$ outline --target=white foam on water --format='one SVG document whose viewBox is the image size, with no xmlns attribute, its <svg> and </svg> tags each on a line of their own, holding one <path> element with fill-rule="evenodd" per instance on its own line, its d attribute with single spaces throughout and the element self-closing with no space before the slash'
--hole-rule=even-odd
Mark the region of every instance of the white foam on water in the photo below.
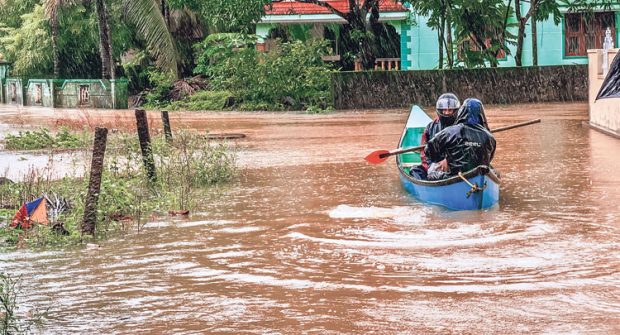
<svg viewBox="0 0 620 335">
<path fill-rule="evenodd" d="M 142 228 L 158 228 L 167 227 L 171 226 L 171 222 L 163 221 L 156 221 L 152 222 L 148 222 L 142 226 L 144 227 Z"/>
<path fill-rule="evenodd" d="M 304 239 L 327 244 L 334 244 L 352 247 L 398 249 L 419 249 L 474 246 L 483 245 L 494 244 L 506 241 L 526 239 L 533 236 L 547 234 L 551 229 L 545 225 L 537 225 L 529 227 L 522 231 L 511 233 L 503 233 L 484 235 L 489 233 L 481 229 L 479 225 L 463 225 L 455 229 L 433 230 L 426 230 L 420 233 L 412 233 L 404 231 L 394 232 L 376 231 L 372 231 L 372 236 L 379 240 L 336 239 L 310 236 L 297 232 L 291 232 L 287 236 L 297 239 Z"/>
<path fill-rule="evenodd" d="M 380 218 L 413 217 L 417 217 L 421 216 L 425 218 L 425 214 L 411 208 L 412 207 L 399 206 L 390 208 L 374 207 L 357 207 L 346 205 L 340 205 L 329 211 L 328 214 L 330 218 L 339 219 L 375 219 Z"/>
<path fill-rule="evenodd" d="M 460 254 L 455 254 L 448 258 L 444 257 L 440 258 L 432 258 L 424 259 L 417 263 L 416 267 L 429 271 L 436 272 L 481 272 L 485 273 L 492 272 L 503 272 L 507 270 L 532 270 L 552 268 L 562 264 L 566 255 L 559 253 L 547 253 L 536 256 L 498 257 L 478 257 L 474 255 L 458 253 Z"/>
<path fill-rule="evenodd" d="M 200 242 L 186 241 L 179 241 L 177 242 L 162 243 L 151 246 L 154 249 L 163 249 L 171 247 L 189 247 L 202 246 L 205 244 Z"/>
<path fill-rule="evenodd" d="M 166 270 L 175 271 L 185 270 L 188 269 L 198 267 L 200 266 L 200 264 L 192 262 L 175 262 L 166 267 Z"/>
<path fill-rule="evenodd" d="M 365 285 L 341 284 L 326 282 L 319 282 L 303 279 L 282 279 L 271 276 L 265 275 L 234 273 L 226 273 L 216 277 L 216 279 L 223 279 L 229 281 L 272 286 L 284 287 L 292 289 L 306 289 L 310 288 L 320 290 L 328 290 L 351 289 L 366 291 L 374 291 L 373 287 Z"/>
<path fill-rule="evenodd" d="M 216 232 L 225 233 L 235 234 L 242 233 L 255 232 L 264 230 L 264 228 L 258 227 L 241 227 L 237 228 L 233 227 L 228 227 L 230 228 L 224 228 L 216 230 Z"/>
<path fill-rule="evenodd" d="M 127 266 L 142 265 L 154 264 L 165 263 L 171 263 L 178 259 L 178 256 L 172 256 L 162 255 L 160 256 L 155 256 L 145 257 L 137 259 L 125 259 L 119 262 L 113 264 L 107 269 Z"/>
<path fill-rule="evenodd" d="M 195 221 L 179 223 L 175 224 L 176 227 L 184 228 L 200 226 L 209 225 L 219 226 L 223 225 L 227 225 L 235 223 L 234 221 L 226 220 L 206 220 L 202 221 Z"/>
<path fill-rule="evenodd" d="M 207 258 L 212 259 L 233 258 L 245 257 L 249 257 L 255 254 L 251 251 L 229 251 L 231 252 L 226 252 L 215 254 L 208 255 Z"/>
<path fill-rule="evenodd" d="M 463 285 L 464 284 L 450 285 L 431 285 L 427 286 L 419 285 L 408 285 L 404 286 L 384 285 L 376 287 L 358 284 L 347 284 L 328 282 L 313 281 L 305 279 L 300 279 L 288 278 L 284 279 L 266 275 L 235 273 L 223 271 L 219 274 L 214 274 L 217 270 L 212 270 L 208 275 L 213 275 L 210 280 L 218 280 L 220 279 L 237 283 L 246 283 L 250 284 L 274 286 L 303 290 L 307 289 L 336 291 L 346 289 L 367 292 L 398 292 L 453 293 L 494 293 L 516 291 L 533 291 L 567 289 L 577 287 L 585 287 L 593 285 L 600 285 L 605 283 L 605 278 L 591 279 L 586 278 L 569 280 L 498 284 L 499 283 L 487 283 Z"/>
<path fill-rule="evenodd" d="M 213 269 L 203 268 L 194 268 L 190 269 L 186 269 L 191 271 L 184 271 L 178 274 L 184 277 L 193 277 L 196 279 L 204 280 L 205 279 L 212 280 L 214 277 L 219 276 L 226 273 L 227 271 Z"/>
</svg>

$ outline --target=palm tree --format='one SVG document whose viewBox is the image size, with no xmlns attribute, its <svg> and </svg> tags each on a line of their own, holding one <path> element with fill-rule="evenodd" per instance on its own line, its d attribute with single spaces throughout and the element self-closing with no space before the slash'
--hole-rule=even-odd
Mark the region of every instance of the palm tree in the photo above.
<svg viewBox="0 0 620 335">
<path fill-rule="evenodd" d="M 44 4 L 44 9 L 46 15 L 50 21 L 51 31 L 52 46 L 53 60 L 53 74 L 54 78 L 58 78 L 60 72 L 59 59 L 58 42 L 59 30 L 58 11 L 61 6 L 66 6 L 75 4 L 73 0 L 46 0 Z"/>
<path fill-rule="evenodd" d="M 163 70 L 178 78 L 178 55 L 176 45 L 170 32 L 165 18 L 160 7 L 160 1 L 156 0 L 123 0 L 125 19 L 136 27 L 139 34 L 146 42 L 148 51 L 155 60 L 158 67 Z"/>
<path fill-rule="evenodd" d="M 122 0 L 125 19 L 136 27 L 140 36 L 146 41 L 148 51 L 155 60 L 157 65 L 163 70 L 170 73 L 176 78 L 178 74 L 177 64 L 178 58 L 175 44 L 159 5 L 159 0 Z M 100 55 L 102 63 L 102 79 L 113 79 L 115 75 L 112 42 L 109 24 L 109 16 L 105 0 L 95 0 L 100 43 Z M 77 0 L 45 0 L 45 7 L 46 14 L 50 21 L 52 39 L 54 70 L 54 76 L 58 77 L 60 73 L 58 43 L 59 30 L 58 11 L 60 7 L 76 4 Z"/>
<path fill-rule="evenodd" d="M 115 73 L 112 51 L 112 41 L 110 33 L 109 24 L 108 13 L 105 0 L 95 0 L 100 42 L 100 52 L 102 64 L 102 79 L 114 79 Z"/>
</svg>

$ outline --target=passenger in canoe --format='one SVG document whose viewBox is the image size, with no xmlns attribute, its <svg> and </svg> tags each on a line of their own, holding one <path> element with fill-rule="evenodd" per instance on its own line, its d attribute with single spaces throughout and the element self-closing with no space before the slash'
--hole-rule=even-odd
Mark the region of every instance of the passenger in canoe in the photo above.
<svg viewBox="0 0 620 335">
<path fill-rule="evenodd" d="M 424 145 L 434 137 L 438 133 L 442 130 L 454 124 L 457 112 L 460 106 L 460 102 L 457 96 L 452 93 L 444 93 L 437 99 L 436 108 L 437 118 L 436 118 L 426 126 L 421 138 L 420 145 Z M 418 179 L 427 179 L 427 172 L 431 163 L 430 159 L 425 154 L 423 150 L 420 154 L 422 164 L 413 168 L 410 172 L 410 174 Z"/>
<path fill-rule="evenodd" d="M 473 97 L 464 101 L 457 114 L 455 124 L 439 132 L 426 144 L 425 153 L 432 163 L 427 176 L 427 180 L 437 180 L 447 178 L 461 172 L 466 172 L 480 165 L 490 166 L 496 147 L 496 142 L 489 130 L 481 101 Z"/>
</svg>

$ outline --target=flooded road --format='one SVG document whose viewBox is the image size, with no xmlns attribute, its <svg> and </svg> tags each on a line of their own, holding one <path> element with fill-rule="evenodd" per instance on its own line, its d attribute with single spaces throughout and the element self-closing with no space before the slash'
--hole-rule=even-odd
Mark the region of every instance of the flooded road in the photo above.
<svg viewBox="0 0 620 335">
<path fill-rule="evenodd" d="M 586 103 L 495 106 L 486 107 L 491 129 L 539 117 L 543 123 L 496 134 L 498 146 L 493 164 L 502 174 L 500 205 L 486 211 L 453 212 L 419 203 L 402 190 L 393 158 L 382 165 L 367 165 L 362 157 L 377 149 L 394 149 L 409 111 L 357 111 L 327 115 L 215 113 L 203 114 L 172 114 L 173 127 L 186 125 L 216 133 L 244 133 L 248 137 L 239 141 L 240 181 L 204 200 L 205 210 L 185 220 L 173 219 L 148 223 L 140 233 L 101 242 L 100 246 L 63 250 L 5 250 L 0 253 L 0 270 L 24 279 L 22 306 L 49 310 L 43 334 L 197 334 L 202 333 L 311 334 L 422 334 L 477 333 L 620 334 L 620 141 L 594 131 L 581 124 L 588 116 Z M 45 112 L 44 116 L 32 116 L 37 110 L 28 109 L 13 113 L 0 106 L 0 123 L 15 125 L 20 122 L 52 125 L 80 112 Z M 132 112 L 94 112 L 93 122 L 121 128 L 132 123 Z"/>
</svg>

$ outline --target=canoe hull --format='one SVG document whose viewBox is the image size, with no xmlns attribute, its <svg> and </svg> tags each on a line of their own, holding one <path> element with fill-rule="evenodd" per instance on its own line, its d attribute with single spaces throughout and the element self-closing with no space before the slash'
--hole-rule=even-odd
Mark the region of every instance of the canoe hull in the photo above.
<svg viewBox="0 0 620 335">
<path fill-rule="evenodd" d="M 432 182 L 415 180 L 414 178 L 406 174 L 404 170 L 400 169 L 400 179 L 403 186 L 406 191 L 415 197 L 424 202 L 445 207 L 452 210 L 478 210 L 492 207 L 499 202 L 500 184 L 498 179 L 492 172 L 484 173 L 484 168 L 480 167 L 465 174 L 468 181 L 473 185 L 476 185 L 483 190 L 476 192 L 470 192 L 472 187 L 462 180 L 456 181 L 455 177 L 449 178 L 454 180 L 449 180 Z M 446 181 L 455 181 L 451 183 L 441 183 Z"/>
</svg>

